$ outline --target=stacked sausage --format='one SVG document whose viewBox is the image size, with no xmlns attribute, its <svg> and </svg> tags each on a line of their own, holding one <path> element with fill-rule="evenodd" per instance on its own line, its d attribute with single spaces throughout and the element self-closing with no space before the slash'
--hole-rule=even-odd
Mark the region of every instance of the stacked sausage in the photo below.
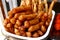
<svg viewBox="0 0 60 40">
<path fill-rule="evenodd" d="M 48 27 L 51 20 L 52 14 L 51 11 L 53 6 L 52 5 L 54 5 L 54 3 L 55 1 L 52 2 L 50 9 L 49 9 L 50 11 L 48 12 L 48 6 L 46 0 L 42 1 L 41 0 L 23 0 L 21 1 L 21 5 L 19 7 L 17 7 L 8 12 L 8 14 L 9 15 L 8 18 L 5 19 L 4 21 L 4 27 L 5 27 L 6 31 L 10 32 L 17 35 L 20 35 L 20 36 L 26 36 L 26 37 L 39 37 L 42 36 L 46 31 Z M 44 5 L 45 5 L 45 8 Z M 40 5 L 42 5 L 40 6 Z M 40 2 L 39 2 L 40 1 Z M 49 13 L 49 14 L 48 14 Z"/>
</svg>

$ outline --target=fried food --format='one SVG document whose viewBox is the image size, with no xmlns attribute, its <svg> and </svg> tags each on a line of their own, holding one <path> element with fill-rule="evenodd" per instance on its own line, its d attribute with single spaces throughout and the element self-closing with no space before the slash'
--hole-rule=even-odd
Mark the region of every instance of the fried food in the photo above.
<svg viewBox="0 0 60 40">
<path fill-rule="evenodd" d="M 42 25 L 41 28 L 41 30 L 43 33 L 47 31 L 46 30 L 45 26 Z"/>
<path fill-rule="evenodd" d="M 15 24 L 16 20 L 15 18 L 11 18 L 10 21 L 12 24 Z"/>
<path fill-rule="evenodd" d="M 33 25 L 39 23 L 39 19 L 32 19 L 34 20 L 30 20 L 29 23 L 31 25 Z"/>
<path fill-rule="evenodd" d="M 24 24 L 25 28 L 29 28 L 30 26 L 30 25 L 29 21 L 25 21 Z"/>
<path fill-rule="evenodd" d="M 39 37 L 39 35 L 36 31 L 33 35 L 34 38 Z"/>
<path fill-rule="evenodd" d="M 44 35 L 43 34 L 43 32 L 39 30 L 37 31 L 40 36 Z"/>
<path fill-rule="evenodd" d="M 31 37 L 32 36 L 31 32 L 26 32 L 27 37 Z"/>
<path fill-rule="evenodd" d="M 27 15 L 21 15 L 19 16 L 19 20 L 24 21 L 25 19 L 29 20 L 34 18 L 38 15 L 36 14 L 31 14 Z"/>
<path fill-rule="evenodd" d="M 39 37 L 43 35 L 44 35 L 47 30 L 47 28 L 49 25 L 52 18 L 52 10 L 53 6 L 57 0 L 53 0 L 49 8 L 48 7 L 47 0 L 21 0 L 21 3 L 19 7 L 14 8 L 8 12 L 8 19 L 7 17 L 4 21 L 4 26 L 6 30 L 7 31 L 12 33 L 18 35 L 26 37 L 36 37 L 34 38 Z"/>
<path fill-rule="evenodd" d="M 29 10 L 32 10 L 31 7 L 23 6 L 25 7 L 21 6 L 19 7 L 15 7 L 17 8 L 12 9 L 12 13 L 16 13 Z"/>
<path fill-rule="evenodd" d="M 28 30 L 30 32 L 32 32 L 38 30 L 40 27 L 40 25 L 38 24 L 31 26 L 30 27 Z"/>
</svg>

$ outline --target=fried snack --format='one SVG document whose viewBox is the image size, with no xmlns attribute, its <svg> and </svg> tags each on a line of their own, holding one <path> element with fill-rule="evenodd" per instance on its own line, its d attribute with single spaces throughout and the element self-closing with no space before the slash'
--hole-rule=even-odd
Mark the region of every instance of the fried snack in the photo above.
<svg viewBox="0 0 60 40">
<path fill-rule="evenodd" d="M 34 25 L 38 23 L 39 23 L 39 19 L 35 19 L 37 18 L 34 19 L 29 21 L 30 26 L 31 25 Z"/>
<path fill-rule="evenodd" d="M 26 30 L 22 27 L 19 27 L 17 28 L 21 31 L 22 31 Z"/>
<path fill-rule="evenodd" d="M 13 11 L 10 11 L 8 12 L 9 18 L 12 18 L 14 15 L 15 14 L 11 12 Z"/>
<path fill-rule="evenodd" d="M 40 27 L 40 25 L 38 24 L 31 26 L 30 27 L 28 30 L 30 32 L 32 32 L 38 30 Z"/>
<path fill-rule="evenodd" d="M 24 21 L 25 19 L 29 20 L 34 18 L 38 15 L 36 14 L 31 14 L 27 15 L 21 15 L 19 16 L 19 20 Z"/>
<path fill-rule="evenodd" d="M 43 16 L 44 12 L 45 11 L 41 11 L 39 12 L 38 13 L 38 14 L 36 18 L 40 18 L 39 19 Z"/>
<path fill-rule="evenodd" d="M 16 23 L 14 26 L 14 28 L 19 28 L 20 26 L 19 27 Z"/>
<path fill-rule="evenodd" d="M 34 38 L 39 37 L 39 35 L 36 31 L 33 35 Z"/>
<path fill-rule="evenodd" d="M 30 26 L 29 21 L 25 21 L 24 23 L 24 27 L 27 28 L 31 27 Z"/>
<path fill-rule="evenodd" d="M 32 0 L 32 8 L 33 12 L 37 12 L 37 0 Z"/>
<path fill-rule="evenodd" d="M 25 31 L 21 31 L 20 29 L 21 36 L 26 36 L 26 32 Z"/>
<path fill-rule="evenodd" d="M 15 28 L 14 31 L 15 34 L 17 35 L 21 35 L 19 30 Z"/>
<path fill-rule="evenodd" d="M 45 12 L 41 18 L 41 20 L 45 22 L 48 18 L 48 14 L 46 13 Z"/>
<path fill-rule="evenodd" d="M 41 28 L 41 30 L 43 33 L 47 31 L 46 30 L 45 26 L 42 25 Z"/>
<path fill-rule="evenodd" d="M 40 36 L 44 35 L 43 34 L 43 32 L 39 30 L 37 31 Z"/>
<path fill-rule="evenodd" d="M 16 20 L 15 18 L 11 18 L 10 21 L 12 24 L 15 24 Z"/>
<path fill-rule="evenodd" d="M 13 27 L 11 23 L 8 23 L 6 27 L 9 28 Z"/>
<path fill-rule="evenodd" d="M 19 15 L 19 13 L 16 13 L 14 16 L 15 19 L 18 19 Z"/>
<path fill-rule="evenodd" d="M 32 10 L 31 7 L 23 6 L 25 7 L 21 6 L 19 7 L 15 7 L 17 8 L 11 9 L 13 10 L 12 13 L 16 13 L 29 10 Z"/>
<path fill-rule="evenodd" d="M 45 25 L 48 26 L 49 26 L 49 23 L 51 22 L 46 21 Z"/>
<path fill-rule="evenodd" d="M 16 20 L 16 24 L 19 26 L 22 24 L 20 20 Z"/>
<path fill-rule="evenodd" d="M 6 18 L 6 20 L 5 18 L 3 25 L 4 23 L 4 26 L 8 25 L 6 24 L 10 22 L 10 20 Z"/>
<path fill-rule="evenodd" d="M 31 37 L 32 36 L 31 32 L 26 32 L 27 37 Z"/>
</svg>

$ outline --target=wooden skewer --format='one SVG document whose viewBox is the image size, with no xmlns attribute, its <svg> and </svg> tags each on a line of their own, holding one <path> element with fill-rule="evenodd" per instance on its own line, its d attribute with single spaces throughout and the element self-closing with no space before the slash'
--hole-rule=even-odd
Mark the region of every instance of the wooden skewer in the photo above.
<svg viewBox="0 0 60 40">
<path fill-rule="evenodd" d="M 20 6 L 25 6 L 26 5 L 25 0 L 21 0 L 21 2 Z"/>
<path fill-rule="evenodd" d="M 53 0 L 49 8 L 49 10 L 48 14 L 50 14 L 52 11 L 53 5 L 54 7 L 55 2 L 57 2 L 57 0 Z"/>
<path fill-rule="evenodd" d="M 47 0 L 44 0 L 45 5 L 45 9 L 47 13 L 48 11 L 48 7 Z"/>
<path fill-rule="evenodd" d="M 41 7 L 41 0 L 38 0 L 38 12 L 42 10 Z"/>
<path fill-rule="evenodd" d="M 32 0 L 32 8 L 33 12 L 36 12 L 37 10 L 37 0 Z"/>
</svg>

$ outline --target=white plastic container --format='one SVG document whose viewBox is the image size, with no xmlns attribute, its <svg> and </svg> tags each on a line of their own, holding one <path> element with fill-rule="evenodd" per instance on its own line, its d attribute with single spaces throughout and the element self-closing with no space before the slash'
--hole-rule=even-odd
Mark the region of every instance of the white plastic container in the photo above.
<svg viewBox="0 0 60 40">
<path fill-rule="evenodd" d="M 42 36 L 37 38 L 33 38 L 20 36 L 10 33 L 6 31 L 3 25 L 2 26 L 2 30 L 5 35 L 9 36 L 20 39 L 32 40 L 39 40 L 43 39 L 47 37 L 50 31 L 52 23 L 53 23 L 54 15 L 55 17 L 55 12 L 53 10 L 52 12 L 53 16 L 52 14 L 52 19 L 48 28 L 47 29 L 46 33 Z"/>
</svg>

